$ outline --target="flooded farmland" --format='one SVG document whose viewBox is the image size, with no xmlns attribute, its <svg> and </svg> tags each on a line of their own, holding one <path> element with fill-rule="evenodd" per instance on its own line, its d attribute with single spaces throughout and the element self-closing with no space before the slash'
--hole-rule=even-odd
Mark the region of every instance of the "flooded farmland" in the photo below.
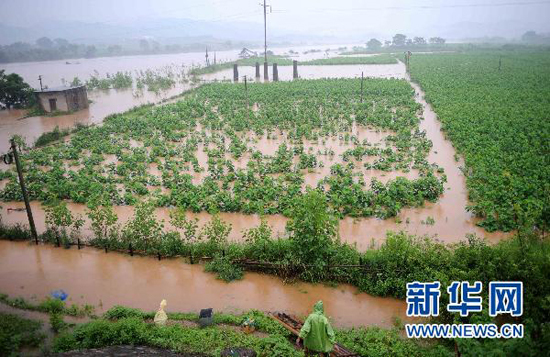
<svg viewBox="0 0 550 357">
<path fill-rule="evenodd" d="M 398 219 L 356 218 L 347 217 L 340 221 L 339 232 L 342 241 L 357 245 L 360 250 L 377 247 L 384 241 L 388 231 L 399 231 L 404 230 L 413 234 L 428 235 L 442 241 L 451 243 L 464 240 L 467 234 L 475 234 L 494 243 L 507 235 L 500 232 L 489 233 L 476 226 L 476 220 L 465 208 L 467 204 L 467 195 L 464 177 L 459 167 L 463 163 L 455 161 L 455 152 L 450 142 L 444 138 L 435 114 L 429 105 L 424 101 L 422 92 L 418 86 L 413 83 L 416 99 L 423 106 L 423 119 L 420 123 L 421 129 L 427 131 L 427 136 L 434 144 L 428 157 L 429 161 L 443 167 L 447 178 L 444 193 L 436 203 L 426 203 L 424 208 L 408 208 L 398 215 Z M 70 127 L 76 122 L 89 123 L 100 123 L 105 116 L 113 112 L 123 111 L 136 104 L 136 100 L 150 101 L 160 98 L 152 92 L 140 99 L 133 97 L 131 91 L 111 91 L 107 93 L 93 92 L 91 98 L 95 98 L 89 109 L 71 115 L 48 118 L 44 117 L 37 117 L 18 120 L 5 118 L 1 124 L 10 130 L 2 131 L 4 142 L 16 132 L 28 138 L 36 137 L 43 131 L 52 130 L 55 126 Z M 400 62 L 394 65 L 300 66 L 300 74 L 309 78 L 342 77 L 358 78 L 362 71 L 366 77 L 383 77 L 406 78 L 405 66 Z M 322 146 L 310 145 L 315 150 L 326 148 L 334 151 L 335 159 L 330 159 L 323 168 L 305 173 L 305 184 L 314 187 L 320 179 L 329 174 L 331 164 L 340 161 L 339 157 L 349 146 L 334 138 Z M 242 238 L 242 230 L 259 225 L 259 216 L 236 213 L 223 213 L 222 218 L 233 226 L 229 239 L 238 241 Z M 368 183 L 372 176 L 383 182 L 398 176 L 415 178 L 414 170 L 407 173 L 397 171 L 381 172 L 374 170 L 366 170 L 363 177 Z M 253 146 L 266 155 L 272 155 L 281 143 L 280 139 L 267 139 L 263 136 Z M 26 217 L 23 212 L 7 214 L 7 209 L 21 207 L 20 203 L 4 203 L 3 219 L 7 223 L 25 223 Z M 388 134 L 356 128 L 355 133 L 360 141 L 365 139 L 374 143 L 382 141 Z M 287 219 L 282 216 L 273 215 L 266 218 L 277 236 L 285 237 L 285 226 Z M 116 211 L 122 224 L 130 219 L 132 214 L 132 209 L 127 207 L 117 207 Z M 292 66 L 281 66 L 279 71 L 281 80 L 291 80 Z M 38 225 L 41 231 L 45 230 L 43 213 L 37 202 Z M 199 147 L 197 158 L 200 165 L 206 167 L 207 157 L 204 151 Z M 204 76 L 209 80 L 221 80 L 228 74 L 224 71 Z M 158 218 L 168 220 L 168 210 L 158 209 Z M 71 204 L 71 210 L 84 214 L 84 206 Z M 246 156 L 239 161 L 234 163 L 236 167 L 246 167 L 247 160 Z M 201 223 L 206 223 L 210 215 L 204 213 L 198 215 Z M 205 174 L 195 174 L 195 181 L 200 182 Z M 254 68 L 243 66 L 242 69 L 253 72 Z M 165 95 L 174 94 L 181 89 L 174 89 Z M 9 113 L 5 111 L 0 116 Z"/>
<path fill-rule="evenodd" d="M 194 311 L 207 306 L 223 312 L 241 311 L 253 308 L 265 311 L 284 311 L 304 316 L 319 297 L 323 298 L 327 311 L 337 326 L 344 327 L 371 325 L 390 327 L 395 316 L 405 320 L 405 302 L 392 299 L 371 297 L 346 284 L 334 288 L 303 283 L 285 284 L 278 278 L 247 272 L 243 281 L 227 284 L 204 272 L 202 266 L 185 264 L 180 260 L 164 259 L 160 262 L 148 257 L 133 257 L 86 248 L 80 251 L 10 242 L 0 242 L 0 291 L 16 296 L 43 296 L 53 289 L 62 288 L 69 292 L 74 302 L 101 305 L 102 312 L 118 303 L 150 311 L 163 298 L 168 300 L 169 311 Z M 468 234 L 475 234 L 494 243 L 507 235 L 502 233 L 488 233 L 475 225 L 476 221 L 466 209 L 467 199 L 464 176 L 458 167 L 463 163 L 455 161 L 455 152 L 451 144 L 444 138 L 435 114 L 423 98 L 424 94 L 416 84 L 411 84 L 415 92 L 415 100 L 422 105 L 421 129 L 434 144 L 428 156 L 428 161 L 442 167 L 447 177 L 444 193 L 436 203 L 426 203 L 424 207 L 403 209 L 396 218 L 387 219 L 347 217 L 339 221 L 338 234 L 343 242 L 356 245 L 360 251 L 377 248 L 384 242 L 388 231 L 406 231 L 412 234 L 426 235 L 447 243 L 460 242 Z M 137 98 L 131 90 L 122 91 L 90 92 L 92 102 L 88 110 L 65 116 L 18 119 L 24 113 L 15 111 L 1 113 L 3 129 L 0 140 L 6 141 L 13 134 L 24 135 L 30 144 L 38 135 L 55 127 L 70 127 L 77 123 L 101 123 L 104 117 L 114 112 L 121 112 L 140 104 L 160 101 L 189 88 L 181 85 L 161 94 L 147 93 Z M 392 65 L 299 66 L 300 77 L 306 79 L 340 77 L 359 78 L 362 72 L 365 77 L 407 79 L 405 66 L 401 62 Z M 334 152 L 334 158 L 326 158 L 326 165 L 304 173 L 305 186 L 315 187 L 320 180 L 330 173 L 330 165 L 341 161 L 341 155 L 352 146 L 337 138 L 330 138 L 323 144 L 305 142 L 304 149 L 318 150 L 329 149 Z M 260 215 L 222 212 L 220 218 L 231 225 L 229 241 L 243 241 L 243 232 L 260 224 Z M 1 209 L 2 222 L 6 224 L 27 224 L 22 202 L 4 202 Z M 407 172 L 387 171 L 364 170 L 363 178 L 368 183 L 373 177 L 384 183 L 399 176 L 414 180 L 419 174 L 414 170 Z M 273 155 L 284 141 L 283 136 L 272 138 L 252 136 L 252 147 L 266 155 Z M 368 129 L 354 125 L 351 132 L 361 141 L 382 144 L 391 132 Z M 287 239 L 285 227 L 289 219 L 281 215 L 267 215 L 266 220 L 276 237 Z M 44 208 L 38 201 L 31 205 L 39 233 L 46 231 Z M 133 206 L 115 206 L 114 210 L 122 226 L 133 218 L 134 210 Z M 156 208 L 156 218 L 165 222 L 165 229 L 176 229 L 169 224 L 171 208 Z M 204 227 L 212 218 L 211 214 L 187 212 L 187 218 L 197 218 L 199 227 Z M 231 79 L 232 71 L 223 71 L 202 77 L 207 81 Z M 83 204 L 67 203 L 71 213 L 86 217 L 87 208 Z M 280 66 L 279 77 L 282 81 L 292 80 L 292 66 Z M 200 166 L 207 167 L 208 157 L 201 143 L 196 153 Z M 148 172 L 159 179 L 163 174 L 157 164 L 152 164 Z M 246 152 L 234 166 L 245 168 L 250 157 Z M 85 218 L 83 236 L 89 238 L 92 234 L 89 220 Z M 254 76 L 254 68 L 242 66 L 240 75 Z M 196 173 L 193 180 L 197 183 L 204 179 L 204 173 Z M 117 160 L 112 154 L 106 161 L 117 164 Z M 143 143 L 132 141 L 131 147 L 141 147 Z M 86 279 L 79 279 L 85 273 Z"/>
<path fill-rule="evenodd" d="M 550 303 L 550 193 L 550 120 L 550 1 L 492 2 L 481 3 L 400 0 L 398 4 L 351 1 L 189 0 L 74 1 L 0 0 L 0 356 L 146 356 L 214 357 L 227 356 L 289 357 L 438 356 L 539 356 L 548 355 Z"/>
</svg>

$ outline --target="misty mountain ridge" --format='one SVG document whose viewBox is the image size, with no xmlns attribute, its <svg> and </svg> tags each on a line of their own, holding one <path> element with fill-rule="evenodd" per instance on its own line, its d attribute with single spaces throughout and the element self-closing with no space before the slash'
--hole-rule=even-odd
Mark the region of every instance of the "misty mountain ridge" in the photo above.
<svg viewBox="0 0 550 357">
<path fill-rule="evenodd" d="M 63 38 L 73 42 L 93 45 L 100 44 L 116 44 L 127 41 L 145 38 L 166 42 L 162 40 L 173 38 L 195 38 L 208 37 L 220 40 L 233 41 L 263 42 L 263 24 L 259 23 L 239 21 L 221 21 L 217 22 L 187 19 L 165 18 L 114 24 L 102 22 L 94 23 L 89 23 L 74 21 L 54 21 L 29 27 L 13 26 L 5 25 L 0 23 L 0 44 L 4 45 L 19 41 L 33 43 L 40 37 Z M 294 38 L 297 33 L 270 27 L 269 34 L 272 41 L 286 42 Z M 300 41 L 319 41 L 324 37 L 305 34 L 298 34 Z"/>
<path fill-rule="evenodd" d="M 263 43 L 263 24 L 259 22 L 235 21 L 210 21 L 181 18 L 158 18 L 160 19 L 132 20 L 117 23 L 101 22 L 89 23 L 77 21 L 50 21 L 27 27 L 7 25 L 0 23 L 0 44 L 4 45 L 20 41 L 34 43 L 39 37 L 63 38 L 75 43 L 94 45 L 120 44 L 145 38 L 168 44 L 177 39 L 177 44 L 209 38 L 215 41 L 233 41 L 259 44 Z M 393 30 L 389 28 L 366 28 L 362 31 L 354 31 L 352 35 L 336 30 L 330 31 L 325 27 L 322 31 L 289 30 L 268 26 L 268 40 L 272 42 L 287 43 L 345 43 L 366 41 L 373 36 L 381 40 L 390 39 L 396 33 L 404 33 L 409 37 L 420 36 L 429 37 L 438 36 L 457 41 L 467 38 L 500 37 L 511 39 L 518 38 L 528 30 L 543 32 L 547 31 L 546 26 L 507 20 L 494 23 L 461 22 L 427 28 L 410 34 L 400 29 Z"/>
</svg>

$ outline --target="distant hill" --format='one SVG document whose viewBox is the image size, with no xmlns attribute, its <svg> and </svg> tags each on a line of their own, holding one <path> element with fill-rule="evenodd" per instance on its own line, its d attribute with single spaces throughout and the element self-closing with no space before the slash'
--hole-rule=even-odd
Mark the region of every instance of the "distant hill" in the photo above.
<svg viewBox="0 0 550 357">
<path fill-rule="evenodd" d="M 37 39 L 44 36 L 52 39 L 57 38 L 64 38 L 71 42 L 94 45 L 101 44 L 117 44 L 144 38 L 153 39 L 162 43 L 169 43 L 168 39 L 177 39 L 186 43 L 185 38 L 211 38 L 219 40 L 250 42 L 263 42 L 263 24 L 259 23 L 239 21 L 216 22 L 185 19 L 167 18 L 125 23 L 89 23 L 69 21 L 53 21 L 30 27 L 4 25 L 0 23 L 0 44 L 4 45 L 19 41 L 33 43 Z M 317 42 L 324 41 L 326 37 L 288 31 L 275 28 L 269 28 L 271 41 L 284 42 Z"/>
</svg>

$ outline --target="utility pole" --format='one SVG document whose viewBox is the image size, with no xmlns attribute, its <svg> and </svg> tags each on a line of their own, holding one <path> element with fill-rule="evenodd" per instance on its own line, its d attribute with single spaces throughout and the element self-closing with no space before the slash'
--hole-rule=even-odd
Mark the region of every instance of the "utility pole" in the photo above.
<svg viewBox="0 0 550 357">
<path fill-rule="evenodd" d="M 263 6 L 264 18 L 264 80 L 268 80 L 268 72 L 267 51 L 267 28 L 266 21 L 267 7 L 269 7 L 271 12 L 272 10 L 272 6 L 270 5 L 266 5 L 266 0 L 264 0 L 262 5 L 262 2 L 258 5 Z"/>
<path fill-rule="evenodd" d="M 209 61 L 208 50 L 206 46 L 206 51 L 205 58 L 206 66 L 209 66 L 210 65 Z"/>
<path fill-rule="evenodd" d="M 33 217 L 29 200 L 23 177 L 22 167 L 19 156 L 17 151 L 17 147 L 14 137 L 11 140 L 11 148 L 15 159 L 20 185 L 22 192 L 25 204 L 27 214 L 32 236 L 35 240 L 35 242 L 38 246 L 38 238 L 36 229 Z"/>
<path fill-rule="evenodd" d="M 42 77 L 40 74 L 38 78 L 39 79 L 40 85 L 40 90 L 43 91 Z"/>
</svg>

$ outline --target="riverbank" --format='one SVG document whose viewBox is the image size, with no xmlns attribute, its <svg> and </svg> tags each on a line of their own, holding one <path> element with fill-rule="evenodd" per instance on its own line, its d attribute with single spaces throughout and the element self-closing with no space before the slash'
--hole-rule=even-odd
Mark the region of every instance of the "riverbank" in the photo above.
<svg viewBox="0 0 550 357">
<path fill-rule="evenodd" d="M 294 344 L 295 337 L 281 325 L 264 313 L 254 310 L 246 311 L 240 314 L 222 314 L 214 312 L 211 326 L 202 329 L 198 323 L 198 311 L 187 313 L 173 312 L 167 309 L 168 320 L 165 326 L 157 326 L 152 323 L 155 312 L 149 312 L 117 305 L 110 309 L 100 316 L 77 320 L 63 313 L 61 319 L 66 321 L 57 332 L 52 331 L 50 321 L 51 311 L 37 312 L 32 310 L 48 303 L 52 306 L 57 305 L 64 306 L 64 303 L 50 299 L 34 304 L 1 295 L 0 316 L 12 322 L 12 328 L 22 333 L 35 334 L 35 338 L 18 345 L 5 345 L 0 342 L 0 350 L 7 352 L 17 352 L 20 347 L 27 347 L 26 353 L 32 355 L 73 351 L 67 355 L 95 354 L 107 351 L 125 351 L 129 353 L 141 351 L 174 353 L 179 356 L 219 356 L 221 351 L 232 348 L 248 349 L 256 352 L 258 356 L 303 356 L 303 350 Z M 335 328 L 337 342 L 361 356 L 369 355 L 376 351 L 385 351 L 393 356 L 407 352 L 408 356 L 452 356 L 450 350 L 434 344 L 420 344 L 412 340 L 406 340 L 402 334 L 402 325 L 397 324 L 389 329 L 373 327 L 346 329 Z M 245 324 L 253 327 L 252 331 L 243 329 Z M 42 335 L 38 334 L 38 329 L 42 330 Z M 0 328 L 0 334 L 6 331 Z"/>
</svg>

